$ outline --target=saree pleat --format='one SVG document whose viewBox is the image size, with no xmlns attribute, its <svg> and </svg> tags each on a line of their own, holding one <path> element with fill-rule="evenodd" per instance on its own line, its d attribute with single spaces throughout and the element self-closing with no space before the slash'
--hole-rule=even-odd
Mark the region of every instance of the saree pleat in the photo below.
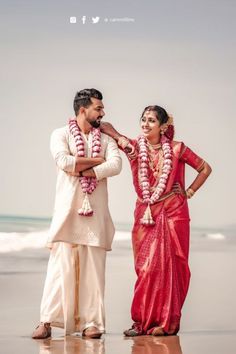
<svg viewBox="0 0 236 354">
<path fill-rule="evenodd" d="M 172 203 L 166 202 L 161 203 L 157 206 L 152 206 L 152 211 L 155 221 L 155 227 L 144 227 L 137 223 L 134 225 L 133 234 L 133 245 L 135 257 L 135 270 L 138 277 L 135 285 L 134 296 L 131 311 L 132 318 L 137 328 L 143 333 L 151 334 L 152 330 L 157 327 L 162 327 L 165 333 L 178 333 L 181 314 L 181 309 L 188 290 L 190 275 L 188 264 L 189 226 L 188 210 L 185 198 L 180 196 L 172 196 Z M 139 204 L 136 208 L 136 213 L 137 221 L 143 210 L 143 205 Z M 182 218 L 178 218 L 178 213 L 182 214 Z M 173 214 L 173 207 L 177 211 Z"/>
</svg>

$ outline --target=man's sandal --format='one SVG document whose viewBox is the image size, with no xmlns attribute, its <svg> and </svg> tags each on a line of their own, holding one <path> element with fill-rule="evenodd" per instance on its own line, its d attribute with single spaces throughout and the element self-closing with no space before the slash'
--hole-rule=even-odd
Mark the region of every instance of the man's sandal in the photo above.
<svg viewBox="0 0 236 354">
<path fill-rule="evenodd" d="M 50 323 L 40 323 L 36 328 L 32 335 L 32 339 L 45 339 L 51 337 L 51 330 Z"/>
<path fill-rule="evenodd" d="M 96 327 L 92 326 L 90 327 L 89 327 L 84 330 L 83 329 L 82 336 L 84 337 L 98 339 L 102 336 L 103 333 L 99 331 Z"/>
</svg>

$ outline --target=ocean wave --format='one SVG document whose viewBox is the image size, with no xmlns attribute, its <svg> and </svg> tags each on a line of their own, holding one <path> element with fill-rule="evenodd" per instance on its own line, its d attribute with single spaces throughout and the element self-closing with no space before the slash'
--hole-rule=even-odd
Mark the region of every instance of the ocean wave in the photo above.
<svg viewBox="0 0 236 354">
<path fill-rule="evenodd" d="M 224 234 L 220 233 L 210 233 L 206 234 L 206 236 L 208 239 L 217 240 L 225 240 L 226 238 L 226 236 Z"/>
<path fill-rule="evenodd" d="M 48 230 L 41 230 L 43 231 L 32 232 L 22 233 L 12 232 L 4 233 L 0 233 L 0 253 L 5 253 L 24 250 L 27 249 L 36 249 L 45 247 L 46 242 L 48 234 Z"/>
<path fill-rule="evenodd" d="M 28 249 L 36 249 L 45 248 L 48 236 L 48 229 L 39 231 L 21 233 L 17 232 L 0 232 L 0 253 L 6 253 L 20 251 Z M 114 238 L 114 242 L 130 240 L 131 237 L 130 232 L 117 231 Z"/>
<path fill-rule="evenodd" d="M 29 232 L 0 232 L 0 253 L 6 253 L 20 251 L 30 249 L 38 249 L 46 247 L 46 244 L 48 236 L 49 228 L 46 229 L 36 230 Z M 232 235 L 224 232 L 214 232 L 215 230 L 211 232 L 193 231 L 191 233 L 191 244 L 205 244 L 206 242 L 217 245 L 224 241 L 227 243 L 236 244 L 235 231 Z M 114 243 L 118 242 L 127 241 L 131 242 L 131 231 L 125 231 L 117 230 L 114 237 Z"/>
</svg>

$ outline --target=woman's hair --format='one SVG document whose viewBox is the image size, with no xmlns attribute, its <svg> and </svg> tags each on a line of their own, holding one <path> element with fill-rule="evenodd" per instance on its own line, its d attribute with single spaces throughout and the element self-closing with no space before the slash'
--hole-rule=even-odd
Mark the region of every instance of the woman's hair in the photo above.
<svg viewBox="0 0 236 354">
<path fill-rule="evenodd" d="M 165 109 L 157 105 L 151 105 L 146 107 L 145 108 L 142 114 L 142 118 L 144 114 L 147 111 L 151 111 L 155 113 L 157 118 L 161 125 L 168 122 L 169 117 Z"/>
</svg>

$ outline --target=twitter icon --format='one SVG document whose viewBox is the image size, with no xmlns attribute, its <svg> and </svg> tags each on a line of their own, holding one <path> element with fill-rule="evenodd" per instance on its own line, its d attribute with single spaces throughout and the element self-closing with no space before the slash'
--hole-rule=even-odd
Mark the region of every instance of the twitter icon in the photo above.
<svg viewBox="0 0 236 354">
<path fill-rule="evenodd" d="M 101 17 L 95 16 L 97 17 L 92 17 L 92 23 L 95 24 L 99 22 L 100 18 Z"/>
</svg>

